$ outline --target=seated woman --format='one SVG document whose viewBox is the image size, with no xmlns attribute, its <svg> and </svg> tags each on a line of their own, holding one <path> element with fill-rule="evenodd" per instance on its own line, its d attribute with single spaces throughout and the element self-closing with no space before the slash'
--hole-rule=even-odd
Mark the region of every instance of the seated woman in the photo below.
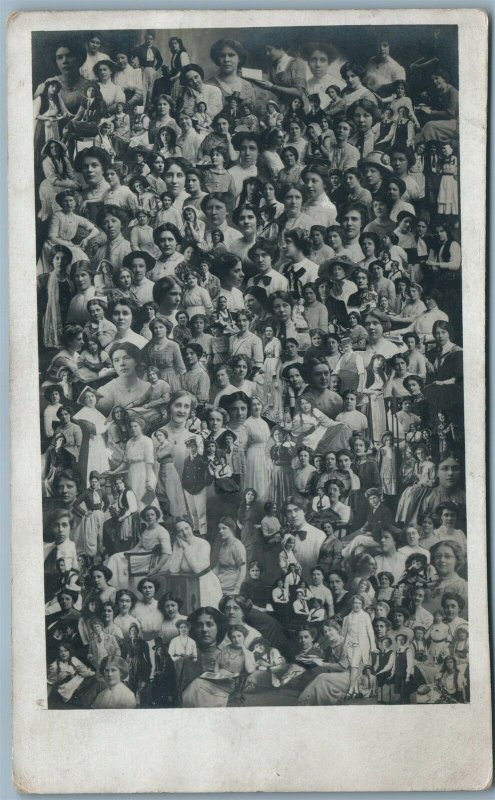
<svg viewBox="0 0 495 800">
<path fill-rule="evenodd" d="M 141 511 L 140 518 L 144 521 L 145 527 L 140 534 L 137 544 L 125 552 L 116 553 L 109 558 L 107 564 L 113 573 L 113 584 L 120 588 L 127 588 L 135 583 L 133 575 L 140 576 L 144 574 L 153 575 L 160 571 L 165 566 L 172 551 L 169 533 L 165 528 L 158 524 L 159 512 L 154 506 L 147 506 Z"/>
<path fill-rule="evenodd" d="M 175 520 L 175 540 L 170 557 L 164 566 L 156 574 L 157 579 L 165 581 L 168 574 L 177 574 L 196 575 L 199 581 L 200 602 L 205 602 L 216 607 L 222 596 L 222 589 L 218 578 L 210 568 L 210 544 L 204 539 L 193 535 L 192 520 L 188 517 L 180 517 Z"/>
</svg>

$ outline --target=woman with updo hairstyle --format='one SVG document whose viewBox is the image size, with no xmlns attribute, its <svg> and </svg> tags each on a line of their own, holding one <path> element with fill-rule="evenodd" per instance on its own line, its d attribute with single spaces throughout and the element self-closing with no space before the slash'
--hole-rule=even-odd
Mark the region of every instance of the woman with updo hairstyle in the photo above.
<svg viewBox="0 0 495 800">
<path fill-rule="evenodd" d="M 214 685 L 199 677 L 202 673 L 215 671 L 216 663 L 216 657 L 220 654 L 219 644 L 224 640 L 227 628 L 226 618 L 216 607 L 208 606 L 201 606 L 193 611 L 188 618 L 190 625 L 190 635 L 196 643 L 198 659 L 196 663 L 190 662 L 187 670 L 182 671 L 180 687 L 184 707 L 225 706 L 227 701 L 222 702 L 224 695 L 228 701 L 228 693 L 221 691 L 221 698 L 217 699 L 214 692 Z M 223 681 L 219 684 L 223 688 Z"/>
<path fill-rule="evenodd" d="M 160 258 L 157 259 L 154 267 L 149 274 L 149 278 L 156 283 L 162 278 L 167 277 L 176 277 L 176 267 L 183 262 L 183 254 L 178 250 L 183 241 L 183 237 L 177 226 L 170 222 L 166 222 L 158 226 L 153 233 L 153 239 L 155 244 L 159 249 L 161 253 Z"/>
<path fill-rule="evenodd" d="M 197 163 L 211 165 L 211 152 L 215 147 L 220 146 L 226 148 L 230 161 L 235 161 L 238 155 L 233 146 L 231 140 L 234 128 L 227 109 L 220 112 L 214 116 L 211 123 L 213 130 L 205 136 L 199 148 Z"/>
<path fill-rule="evenodd" d="M 220 406 L 226 410 L 229 416 L 229 422 L 228 429 L 234 433 L 236 437 L 236 445 L 244 451 L 247 449 L 248 439 L 248 432 L 245 423 L 251 412 L 251 400 L 244 391 L 240 390 L 224 396 L 220 399 Z"/>
<path fill-rule="evenodd" d="M 458 595 L 464 602 L 464 608 L 459 611 L 463 618 L 468 619 L 468 588 L 467 581 L 459 575 L 459 571 L 465 567 L 466 559 L 463 547 L 457 542 L 447 539 L 436 543 L 430 549 L 431 563 L 436 571 L 438 578 L 429 588 L 428 597 L 424 604 L 425 608 L 432 613 L 438 610 L 442 610 L 442 598 L 445 593 Z"/>
<path fill-rule="evenodd" d="M 177 343 L 169 338 L 172 331 L 172 322 L 162 314 L 158 314 L 150 321 L 149 326 L 152 336 L 151 340 L 142 350 L 142 360 L 149 366 L 155 366 L 158 370 L 160 379 L 168 383 L 172 392 L 182 389 L 181 377 L 185 372 L 185 367 L 180 347 Z"/>
<path fill-rule="evenodd" d="M 133 616 L 132 611 L 136 603 L 137 599 L 136 595 L 129 589 L 119 589 L 116 594 L 115 605 L 117 613 L 113 620 L 116 626 L 121 629 L 123 639 L 128 641 L 130 637 L 130 629 L 135 624 L 140 632 L 141 627 L 136 617 Z"/>
<path fill-rule="evenodd" d="M 197 577 L 199 582 L 199 601 L 217 606 L 222 596 L 222 590 L 218 578 L 210 566 L 211 560 L 210 545 L 204 536 L 195 536 L 193 532 L 192 521 L 189 516 L 177 517 L 174 524 L 175 539 L 172 549 L 172 554 L 166 564 L 162 574 L 173 574 L 173 575 L 194 573 Z"/>
<path fill-rule="evenodd" d="M 109 350 L 109 355 L 117 377 L 102 386 L 98 390 L 101 396 L 96 406 L 104 415 L 108 416 L 114 407 L 119 405 L 125 407 L 131 403 L 138 403 L 150 387 L 150 383 L 140 379 L 137 373 L 137 367 L 141 361 L 141 350 L 129 341 L 113 343 Z"/>
<path fill-rule="evenodd" d="M 241 259 L 237 256 L 231 253 L 224 253 L 214 257 L 211 270 L 213 274 L 219 278 L 221 286 L 220 296 L 226 297 L 227 303 L 227 310 L 231 312 L 239 311 L 244 308 L 244 301 L 242 293 L 239 288 L 242 286 L 244 276 Z"/>
<path fill-rule="evenodd" d="M 165 160 L 163 177 L 167 186 L 167 191 L 174 197 L 173 206 L 181 211 L 185 200 L 189 197 L 185 187 L 185 181 L 186 173 L 191 165 L 186 159 L 177 156 L 168 158 Z"/>
<path fill-rule="evenodd" d="M 128 679 L 129 673 L 127 662 L 120 656 L 107 656 L 102 659 L 99 670 L 105 682 L 106 688 L 97 695 L 92 707 L 96 709 L 127 709 L 136 708 L 136 698 L 133 692 L 123 683 Z"/>
<path fill-rule="evenodd" d="M 284 205 L 284 211 L 277 221 L 280 232 L 280 240 L 282 243 L 286 232 L 295 229 L 301 229 L 310 232 L 311 228 L 315 223 L 311 215 L 303 211 L 303 204 L 308 200 L 308 194 L 306 188 L 302 183 L 283 183 L 280 189 L 279 196 Z"/>
<path fill-rule="evenodd" d="M 432 424 L 435 420 L 435 415 L 440 411 L 446 411 L 455 422 L 462 420 L 463 386 L 463 352 L 461 347 L 454 343 L 454 331 L 450 321 L 438 320 L 434 323 L 432 331 L 436 344 L 436 349 L 432 372 L 427 375 L 427 382 L 423 390 L 423 394 L 431 410 Z"/>
<path fill-rule="evenodd" d="M 158 313 L 167 318 L 173 323 L 175 323 L 177 313 L 181 300 L 182 292 L 182 288 L 175 277 L 164 277 L 155 282 L 153 289 L 153 300 L 158 306 Z"/>
<path fill-rule="evenodd" d="M 364 86 L 362 81 L 365 71 L 361 65 L 348 61 L 343 64 L 340 69 L 340 74 L 342 78 L 346 83 L 345 88 L 341 91 L 341 96 L 347 107 L 351 106 L 354 102 L 365 99 L 377 105 L 376 96 Z"/>
<path fill-rule="evenodd" d="M 97 264 L 104 259 L 110 262 L 114 269 L 121 267 L 124 259 L 131 251 L 131 246 L 129 241 L 122 236 L 122 229 L 129 223 L 129 218 L 123 208 L 113 205 L 105 205 L 98 213 L 96 217 L 96 223 L 102 230 L 106 237 L 106 244 L 98 249 L 95 258 Z"/>
<path fill-rule="evenodd" d="M 247 52 L 243 46 L 237 39 L 223 38 L 214 42 L 210 49 L 210 58 L 218 69 L 217 75 L 209 79 L 206 84 L 218 87 L 222 93 L 224 104 L 227 98 L 231 97 L 234 93 L 238 96 L 241 103 L 246 102 L 256 104 L 256 93 L 251 83 L 240 76 L 240 71 L 247 59 Z"/>
<path fill-rule="evenodd" d="M 182 38 L 173 35 L 168 41 L 168 45 L 172 55 L 170 65 L 170 80 L 172 84 L 172 97 L 175 99 L 180 98 L 181 92 L 181 87 L 180 80 L 182 69 L 190 63 L 190 57 L 184 45 Z"/>
<path fill-rule="evenodd" d="M 172 455 L 176 469 L 181 478 L 185 460 L 188 454 L 186 443 L 192 436 L 186 424 L 197 404 L 197 399 L 189 392 L 185 390 L 178 390 L 173 393 L 168 404 L 169 422 L 163 428 L 173 446 L 172 451 Z M 203 447 L 201 437 L 196 437 L 198 444 L 198 448 L 201 454 Z"/>
<path fill-rule="evenodd" d="M 288 337 L 294 339 L 299 343 L 301 350 L 310 344 L 308 333 L 304 334 L 297 330 L 295 323 L 292 318 L 292 312 L 294 305 L 294 300 L 290 293 L 283 291 L 276 291 L 269 296 L 268 301 L 268 307 L 271 314 L 271 321 L 273 324 L 274 335 L 279 339 L 283 348 Z"/>
<path fill-rule="evenodd" d="M 123 343 L 129 343 L 141 350 L 147 345 L 147 340 L 132 329 L 138 315 L 138 306 L 136 301 L 130 297 L 120 296 L 110 302 L 107 311 L 107 316 L 116 327 L 116 333 L 114 338 L 106 348 L 108 354 L 116 344 Z"/>
<path fill-rule="evenodd" d="M 178 635 L 177 628 L 177 624 L 181 621 L 187 619 L 185 615 L 180 613 L 183 606 L 183 602 L 182 598 L 170 590 L 163 595 L 159 601 L 158 606 L 163 615 L 164 619 L 161 630 L 160 635 L 165 645 L 168 646 L 171 640 Z"/>
</svg>

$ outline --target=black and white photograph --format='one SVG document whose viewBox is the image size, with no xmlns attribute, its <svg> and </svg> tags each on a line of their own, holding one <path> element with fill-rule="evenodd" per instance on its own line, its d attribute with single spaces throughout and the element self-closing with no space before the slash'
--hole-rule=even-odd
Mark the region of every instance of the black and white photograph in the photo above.
<svg viewBox="0 0 495 800">
<path fill-rule="evenodd" d="M 484 438 L 485 257 L 486 21 L 481 12 L 416 12 L 216 11 L 24 14 L 10 28 L 9 156 L 11 255 L 14 673 L 16 784 L 23 791 L 323 791 L 481 788 L 491 767 Z M 55 755 L 55 742 L 77 737 L 75 773 Z M 97 753 L 126 731 L 125 748 L 97 766 Z M 375 772 L 382 730 L 390 743 L 389 766 Z M 36 732 L 43 745 L 36 763 L 28 763 Z M 463 753 L 459 749 L 463 737 L 478 744 Z"/>
<path fill-rule="evenodd" d="M 49 709 L 469 703 L 468 540 L 464 464 L 461 202 L 457 26 L 419 26 L 399 27 L 253 29 L 82 31 L 32 34 L 34 148 L 47 690 Z"/>
</svg>

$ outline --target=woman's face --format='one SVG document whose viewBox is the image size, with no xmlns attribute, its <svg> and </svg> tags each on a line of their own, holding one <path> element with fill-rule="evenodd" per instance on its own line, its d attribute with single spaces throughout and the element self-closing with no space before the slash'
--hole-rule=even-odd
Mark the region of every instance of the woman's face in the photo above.
<svg viewBox="0 0 495 800">
<path fill-rule="evenodd" d="M 262 409 L 263 408 L 261 403 L 257 398 L 253 398 L 251 404 L 251 416 L 255 417 L 259 417 L 261 415 Z"/>
<path fill-rule="evenodd" d="M 129 270 L 123 269 L 119 272 L 118 281 L 118 285 L 122 290 L 126 291 L 131 288 L 132 282 L 132 274 Z"/>
<path fill-rule="evenodd" d="M 121 676 L 120 671 L 117 666 L 111 664 L 107 664 L 103 671 L 103 676 L 108 687 L 111 688 L 119 684 L 121 680 Z"/>
<path fill-rule="evenodd" d="M 168 258 L 172 256 L 176 251 L 177 245 L 177 241 L 172 231 L 166 230 L 161 231 L 157 237 L 157 244 L 161 252 L 163 257 Z"/>
<path fill-rule="evenodd" d="M 155 588 L 154 584 L 150 581 L 144 581 L 141 588 L 141 593 L 144 599 L 148 599 L 148 600 L 153 598 L 155 593 Z"/>
<path fill-rule="evenodd" d="M 136 360 L 124 350 L 116 350 L 112 356 L 112 365 L 118 377 L 126 377 L 135 375 L 136 371 Z"/>
<path fill-rule="evenodd" d="M 158 519 L 157 512 L 153 509 L 148 509 L 143 515 L 143 519 L 148 528 L 154 526 Z"/>
<path fill-rule="evenodd" d="M 198 356 L 196 352 L 192 348 L 186 347 L 184 351 L 184 360 L 186 367 L 193 368 L 198 362 Z"/>
<path fill-rule="evenodd" d="M 433 560 L 434 567 L 441 578 L 450 577 L 456 572 L 457 562 L 456 557 L 451 547 L 442 543 L 438 547 Z"/>
<path fill-rule="evenodd" d="M 199 72 L 193 69 L 189 69 L 187 73 L 186 80 L 188 87 L 195 91 L 200 92 L 202 88 L 203 84 L 203 80 Z"/>
<path fill-rule="evenodd" d="M 297 156 L 290 150 L 288 150 L 283 153 L 282 160 L 286 168 L 294 167 L 297 161 Z"/>
<path fill-rule="evenodd" d="M 238 226 L 245 237 L 251 234 L 255 235 L 257 228 L 257 221 L 255 213 L 249 209 L 245 209 L 239 214 L 238 221 Z"/>
<path fill-rule="evenodd" d="M 179 608 L 178 603 L 173 600 L 167 599 L 163 606 L 164 615 L 168 620 L 172 620 L 176 617 L 179 612 Z"/>
<path fill-rule="evenodd" d="M 164 175 L 164 179 L 166 183 L 168 191 L 176 198 L 185 188 L 185 174 L 182 168 L 178 165 L 172 163 L 168 168 Z"/>
<path fill-rule="evenodd" d="M 238 425 L 243 424 L 246 420 L 248 416 L 248 407 L 246 403 L 242 400 L 238 399 L 230 405 L 229 412 L 231 420 L 234 425 Z"/>
<path fill-rule="evenodd" d="M 273 313 L 281 322 L 286 322 L 290 321 L 292 309 L 290 304 L 281 298 L 277 298 L 273 304 Z"/>
<path fill-rule="evenodd" d="M 265 48 L 266 55 L 274 64 L 283 56 L 285 52 L 283 49 L 279 48 L 269 45 L 268 44 Z"/>
<path fill-rule="evenodd" d="M 133 319 L 132 310 L 126 305 L 118 303 L 114 308 L 112 315 L 112 321 L 120 334 L 126 332 L 130 329 Z"/>
<path fill-rule="evenodd" d="M 334 596 L 339 596 L 344 590 L 344 584 L 342 578 L 338 575 L 332 572 L 328 577 L 328 584 L 331 591 Z"/>
<path fill-rule="evenodd" d="M 243 333 L 249 330 L 249 320 L 247 316 L 241 313 L 238 316 L 237 320 L 237 324 L 240 332 Z"/>
<path fill-rule="evenodd" d="M 443 488 L 451 490 L 458 486 L 460 482 L 461 472 L 461 467 L 458 461 L 452 457 L 448 457 L 439 464 L 437 471 L 439 485 Z"/>
<path fill-rule="evenodd" d="M 96 569 L 93 573 L 93 583 L 95 588 L 100 589 L 104 588 L 107 584 L 106 585 L 106 581 L 104 573 Z"/>
<path fill-rule="evenodd" d="M 55 58 L 58 70 L 62 74 L 66 74 L 72 72 L 78 72 L 78 67 L 76 54 L 67 47 L 59 47 L 56 51 Z"/>
<path fill-rule="evenodd" d="M 396 376 L 400 377 L 405 375 L 407 371 L 407 364 L 405 360 L 401 358 L 397 357 L 394 362 L 394 369 Z"/>
<path fill-rule="evenodd" d="M 111 71 L 107 64 L 100 64 L 97 69 L 97 74 L 100 81 L 104 83 L 109 81 L 111 78 Z"/>
<path fill-rule="evenodd" d="M 326 75 L 328 70 L 329 62 L 327 54 L 321 50 L 315 49 L 309 54 L 308 65 L 314 78 L 319 79 Z"/>
<path fill-rule="evenodd" d="M 218 528 L 219 535 L 222 541 L 226 541 L 232 538 L 234 534 L 230 527 L 223 523 L 219 523 Z"/>
<path fill-rule="evenodd" d="M 391 553 L 395 551 L 395 541 L 392 535 L 387 532 L 383 532 L 380 541 L 383 554 L 384 553 Z"/>
<path fill-rule="evenodd" d="M 232 597 L 225 603 L 224 613 L 228 621 L 229 625 L 237 624 L 241 624 L 244 620 L 243 616 L 243 612 L 240 606 L 236 602 Z"/>
<path fill-rule="evenodd" d="M 393 152 L 391 156 L 391 165 L 394 171 L 399 177 L 407 174 L 408 170 L 408 166 L 407 157 L 403 153 L 399 152 Z"/>
<path fill-rule="evenodd" d="M 446 622 L 448 623 L 453 621 L 458 616 L 460 612 L 460 608 L 458 602 L 454 599 L 448 598 L 450 599 L 445 600 L 442 606 L 444 613 Z"/>
<path fill-rule="evenodd" d="M 200 614 L 197 620 L 195 628 L 195 637 L 198 644 L 207 647 L 215 644 L 217 638 L 218 630 L 216 622 L 210 614 L 205 612 Z"/>
<path fill-rule="evenodd" d="M 339 250 L 342 246 L 342 239 L 338 231 L 332 231 L 329 235 L 329 242 L 331 246 L 334 250 Z"/>
<path fill-rule="evenodd" d="M 226 136 L 229 132 L 229 121 L 225 118 L 218 118 L 214 125 L 216 132 L 221 135 Z"/>
<path fill-rule="evenodd" d="M 191 413 L 191 400 L 189 396 L 181 396 L 175 400 L 170 409 L 171 420 L 177 424 L 185 424 Z"/>
<path fill-rule="evenodd" d="M 76 482 L 68 478 L 62 478 L 57 482 L 56 496 L 62 500 L 65 504 L 69 504 L 75 501 L 78 493 L 78 488 Z"/>
<path fill-rule="evenodd" d="M 123 614 L 128 613 L 132 605 L 131 598 L 127 595 L 122 595 L 119 600 L 119 612 Z"/>
<path fill-rule="evenodd" d="M 61 645 L 60 644 L 58 651 L 58 656 L 59 660 L 65 663 L 69 661 L 70 656 L 70 652 L 65 646 Z"/>
<path fill-rule="evenodd" d="M 365 257 L 372 257 L 375 253 L 375 243 L 371 238 L 365 237 L 362 241 L 362 249 L 364 253 Z"/>
<path fill-rule="evenodd" d="M 91 276 L 89 271 L 85 268 L 77 268 L 73 275 L 73 280 L 75 287 L 78 292 L 83 292 L 87 290 L 91 285 Z"/>
<path fill-rule="evenodd" d="M 406 531 L 406 540 L 408 545 L 413 547 L 418 545 L 419 541 L 419 534 L 417 530 L 413 527 L 409 527 Z"/>
<path fill-rule="evenodd" d="M 302 134 L 302 129 L 300 124 L 294 119 L 288 126 L 288 133 L 290 141 L 297 141 L 301 138 Z"/>
<path fill-rule="evenodd" d="M 212 433 L 215 433 L 221 430 L 223 426 L 223 418 L 221 414 L 217 411 L 213 411 L 209 413 L 208 422 L 209 428 Z"/>
<path fill-rule="evenodd" d="M 330 484 L 327 489 L 327 494 L 332 504 L 337 503 L 340 499 L 340 488 L 335 484 Z"/>
<path fill-rule="evenodd" d="M 83 157 L 81 168 L 81 170 L 84 180 L 88 186 L 92 186 L 99 185 L 103 180 L 103 168 L 101 163 L 98 159 L 91 156 Z"/>
<path fill-rule="evenodd" d="M 217 63 L 219 68 L 220 74 L 224 76 L 236 74 L 239 66 L 239 56 L 230 46 L 224 45 L 219 53 Z"/>
</svg>

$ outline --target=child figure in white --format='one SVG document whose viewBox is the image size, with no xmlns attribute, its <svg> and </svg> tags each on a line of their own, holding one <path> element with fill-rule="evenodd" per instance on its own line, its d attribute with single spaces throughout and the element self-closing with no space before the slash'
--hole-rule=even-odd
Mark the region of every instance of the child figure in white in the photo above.
<svg viewBox="0 0 495 800">
<path fill-rule="evenodd" d="M 174 662 L 182 658 L 189 658 L 197 662 L 197 649 L 195 641 L 189 636 L 190 623 L 184 619 L 178 621 L 176 625 L 179 635 L 173 638 L 170 643 L 168 651 L 170 656 Z"/>
</svg>

